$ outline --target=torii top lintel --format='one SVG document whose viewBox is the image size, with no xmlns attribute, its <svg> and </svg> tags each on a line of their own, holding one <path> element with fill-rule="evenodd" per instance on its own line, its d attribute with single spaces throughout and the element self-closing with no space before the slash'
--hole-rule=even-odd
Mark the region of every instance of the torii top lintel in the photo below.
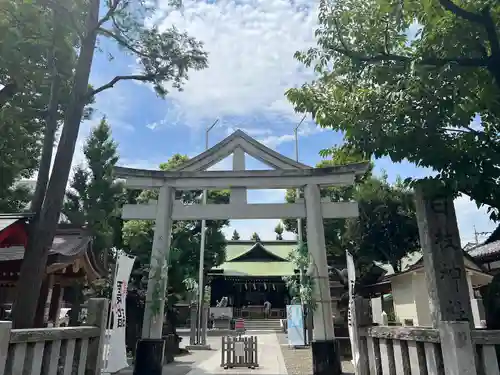
<svg viewBox="0 0 500 375">
<path fill-rule="evenodd" d="M 139 169 L 119 167 L 114 168 L 116 177 L 127 179 L 126 186 L 130 188 L 151 188 L 160 187 L 165 183 L 175 188 L 181 188 L 187 190 L 239 187 L 255 189 L 299 187 L 307 183 L 315 183 L 322 186 L 349 185 L 354 182 L 354 176 L 364 174 L 368 167 L 368 163 L 360 163 L 322 168 L 312 168 L 282 155 L 264 145 L 246 134 L 242 130 L 238 130 L 208 150 L 198 155 L 174 170 L 168 171 Z M 240 149 L 249 155 L 276 169 L 274 170 L 216 171 L 207 171 L 207 169 L 233 153 L 236 149 Z"/>
<path fill-rule="evenodd" d="M 238 129 L 230 135 L 209 149 L 186 162 L 174 170 L 181 171 L 201 171 L 206 170 L 234 152 L 237 147 L 241 148 L 244 152 L 265 164 L 275 169 L 310 169 L 311 167 L 289 158 L 275 151 L 261 143 L 244 132 Z"/>
</svg>

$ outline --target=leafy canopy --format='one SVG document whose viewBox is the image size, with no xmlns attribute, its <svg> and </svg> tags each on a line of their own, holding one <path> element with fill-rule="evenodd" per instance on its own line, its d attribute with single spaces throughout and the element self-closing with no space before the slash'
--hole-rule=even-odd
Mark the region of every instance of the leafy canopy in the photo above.
<svg viewBox="0 0 500 375">
<path fill-rule="evenodd" d="M 418 250 L 418 229 L 412 191 L 400 181 L 395 184 L 390 184 L 387 180 L 387 176 L 377 177 L 373 176 L 370 168 L 364 176 L 359 177 L 353 186 L 340 188 L 336 187 L 322 189 L 320 194 L 324 197 L 329 197 L 331 201 L 358 201 L 360 217 L 351 219 L 324 219 L 326 250 L 335 263 L 345 264 L 345 249 L 349 250 L 355 258 L 358 268 L 366 267 L 368 271 L 373 261 L 378 261 L 391 264 L 396 271 L 400 270 L 400 260 L 407 254 Z M 345 164 L 347 162 L 361 162 L 366 160 L 362 154 L 347 146 L 331 148 L 332 158 L 319 163 L 316 167 L 321 167 Z M 297 232 L 297 220 L 283 219 L 287 231 Z M 295 202 L 295 193 L 294 189 L 288 189 L 286 195 L 287 202 Z M 304 229 L 308 228 L 304 220 Z"/>
<path fill-rule="evenodd" d="M 390 156 L 393 161 L 408 160 L 420 166 L 435 169 L 438 178 L 446 180 L 458 191 L 467 194 L 478 203 L 491 206 L 490 212 L 493 219 L 497 218 L 500 205 L 500 143 L 500 46 L 498 32 L 500 21 L 500 3 L 487 0 L 406 0 L 395 2 L 388 0 L 347 0 L 343 1 L 321 0 L 319 10 L 319 26 L 316 32 L 317 46 L 306 51 L 296 53 L 297 59 L 308 66 L 314 66 L 317 76 L 316 80 L 299 88 L 289 90 L 287 96 L 299 112 L 310 112 L 320 126 L 342 131 L 348 144 L 353 145 L 368 155 L 377 157 Z"/>
</svg>

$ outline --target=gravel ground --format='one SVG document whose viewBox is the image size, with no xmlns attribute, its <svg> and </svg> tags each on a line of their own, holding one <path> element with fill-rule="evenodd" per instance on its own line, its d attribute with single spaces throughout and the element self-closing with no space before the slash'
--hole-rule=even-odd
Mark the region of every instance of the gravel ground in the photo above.
<svg viewBox="0 0 500 375">
<path fill-rule="evenodd" d="M 288 346 L 286 334 L 278 334 L 281 349 L 284 359 L 288 374 L 289 375 L 303 375 L 312 374 L 312 354 L 310 348 L 304 348 L 296 349 Z M 350 361 L 343 361 L 342 364 L 344 374 L 353 374 L 354 372 Z"/>
</svg>

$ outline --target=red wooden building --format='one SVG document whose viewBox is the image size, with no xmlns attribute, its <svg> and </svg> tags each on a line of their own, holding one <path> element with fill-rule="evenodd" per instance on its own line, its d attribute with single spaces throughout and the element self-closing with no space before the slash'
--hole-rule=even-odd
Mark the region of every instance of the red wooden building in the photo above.
<svg viewBox="0 0 500 375">
<path fill-rule="evenodd" d="M 103 263 L 94 256 L 92 250 L 92 240 L 90 234 L 83 228 L 68 224 L 60 224 L 49 253 L 45 276 L 40 295 L 40 301 L 36 321 L 38 326 L 43 325 L 49 321 L 57 324 L 60 309 L 63 303 L 64 288 L 87 281 L 91 282 L 103 277 L 105 273 Z M 24 213 L 15 214 L 0 214 L 0 302 L 2 318 L 5 318 L 5 312 L 9 310 L 14 300 L 16 287 L 28 237 L 27 232 L 29 223 L 34 214 Z"/>
</svg>

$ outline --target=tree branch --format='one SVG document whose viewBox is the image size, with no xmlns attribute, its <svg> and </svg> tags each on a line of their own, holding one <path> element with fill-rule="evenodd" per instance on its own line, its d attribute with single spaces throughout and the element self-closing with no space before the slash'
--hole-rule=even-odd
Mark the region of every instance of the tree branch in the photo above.
<svg viewBox="0 0 500 375">
<path fill-rule="evenodd" d="M 90 97 L 94 96 L 99 93 L 113 87 L 114 85 L 120 81 L 131 80 L 141 81 L 146 82 L 150 81 L 154 78 L 154 74 L 149 74 L 145 75 L 137 75 L 121 76 L 117 76 L 112 79 L 112 80 L 100 87 L 96 89 L 89 92 L 88 96 Z"/>
<path fill-rule="evenodd" d="M 111 0 L 110 3 L 108 10 L 101 20 L 98 21 L 96 28 L 99 28 L 112 17 L 118 6 L 121 2 L 121 0 Z"/>
<path fill-rule="evenodd" d="M 484 16 L 473 12 L 468 11 L 462 8 L 457 5 L 451 0 L 438 0 L 442 7 L 456 15 L 456 16 L 464 19 L 474 23 L 483 24 L 484 22 Z"/>
<path fill-rule="evenodd" d="M 130 43 L 125 40 L 125 39 L 109 30 L 102 28 L 97 29 L 99 33 L 110 38 L 114 40 L 120 45 L 126 48 L 135 54 L 139 56 L 149 58 L 150 56 L 143 52 L 137 49 L 130 45 Z"/>
</svg>

